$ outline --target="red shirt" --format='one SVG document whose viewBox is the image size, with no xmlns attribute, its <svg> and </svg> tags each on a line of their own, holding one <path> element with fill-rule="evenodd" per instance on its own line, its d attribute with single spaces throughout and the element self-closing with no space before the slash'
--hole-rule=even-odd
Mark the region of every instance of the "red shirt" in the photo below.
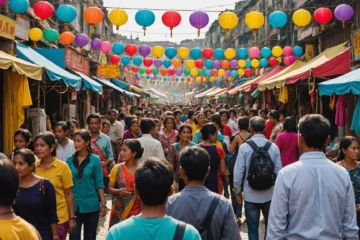
<svg viewBox="0 0 360 240">
<path fill-rule="evenodd" d="M 230 127 L 224 124 L 223 127 L 223 133 L 222 134 L 229 137 L 230 139 L 232 137 L 232 133 Z M 271 135 L 271 132 L 270 133 Z"/>
<path fill-rule="evenodd" d="M 269 121 L 271 120 L 267 120 L 265 124 L 265 129 L 264 133 L 265 137 L 269 140 L 273 129 L 274 127 L 274 125 Z"/>
</svg>

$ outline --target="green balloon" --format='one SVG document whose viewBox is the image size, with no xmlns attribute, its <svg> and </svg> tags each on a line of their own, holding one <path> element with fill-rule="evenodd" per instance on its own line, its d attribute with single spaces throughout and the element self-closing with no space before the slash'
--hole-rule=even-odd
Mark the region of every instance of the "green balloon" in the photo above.
<svg viewBox="0 0 360 240">
<path fill-rule="evenodd" d="M 198 76 L 203 76 L 204 74 L 204 70 L 202 69 L 198 69 Z"/>
<path fill-rule="evenodd" d="M 43 36 L 46 41 L 50 43 L 55 43 L 59 38 L 59 33 L 54 29 L 49 28 L 44 31 Z"/>
<path fill-rule="evenodd" d="M 141 75 L 145 73 L 145 69 L 141 67 L 140 69 L 139 67 L 139 72 Z"/>
<path fill-rule="evenodd" d="M 156 75 L 159 73 L 159 69 L 155 68 L 153 68 L 152 71 L 153 74 Z"/>
<path fill-rule="evenodd" d="M 190 70 L 186 68 L 184 70 L 184 74 L 185 76 L 189 76 L 190 74 Z"/>
</svg>

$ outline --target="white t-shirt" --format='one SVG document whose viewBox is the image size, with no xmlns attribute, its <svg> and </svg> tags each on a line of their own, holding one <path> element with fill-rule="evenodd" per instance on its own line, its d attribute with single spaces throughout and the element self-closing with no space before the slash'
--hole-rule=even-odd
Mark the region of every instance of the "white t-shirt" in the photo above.
<svg viewBox="0 0 360 240">
<path fill-rule="evenodd" d="M 68 141 L 67 145 L 65 145 L 64 149 L 59 143 L 58 145 L 57 154 L 57 158 L 62 161 L 65 162 L 66 162 L 67 158 L 75 153 L 75 150 L 74 143 L 71 139 L 67 139 Z"/>
</svg>

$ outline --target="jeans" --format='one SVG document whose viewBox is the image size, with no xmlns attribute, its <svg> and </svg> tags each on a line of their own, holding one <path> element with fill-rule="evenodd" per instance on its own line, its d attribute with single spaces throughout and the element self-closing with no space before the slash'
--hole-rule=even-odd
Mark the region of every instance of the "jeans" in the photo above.
<svg viewBox="0 0 360 240">
<path fill-rule="evenodd" d="M 224 196 L 227 198 L 229 198 L 229 191 L 228 186 L 229 188 L 228 182 L 222 175 L 221 178 L 222 176 L 223 186 Z"/>
<path fill-rule="evenodd" d="M 90 240 L 96 240 L 96 236 L 99 218 L 100 212 L 98 209 L 98 211 L 86 213 L 76 213 L 76 227 L 74 231 L 70 234 L 70 240 L 81 240 L 81 235 L 82 225 L 84 225 L 84 229 L 83 233 L 84 233 L 83 239 Z"/>
<path fill-rule="evenodd" d="M 264 228 L 267 229 L 267 225 L 268 221 L 270 207 L 271 201 L 270 201 L 263 203 L 254 203 L 245 201 L 245 213 L 247 221 L 248 230 L 248 234 L 249 240 L 258 240 L 259 238 L 259 234 L 258 230 L 259 230 L 260 215 L 260 211 L 261 209 L 263 216 L 264 214 L 266 228 Z M 265 231 L 265 236 L 264 240 L 266 237 L 266 230 Z"/>
<path fill-rule="evenodd" d="M 237 219 L 242 217 L 242 210 L 243 204 L 239 204 L 236 199 L 236 194 L 234 190 L 233 189 L 233 176 L 231 175 L 229 175 L 229 181 L 231 196 L 231 200 L 234 213 Z"/>
</svg>

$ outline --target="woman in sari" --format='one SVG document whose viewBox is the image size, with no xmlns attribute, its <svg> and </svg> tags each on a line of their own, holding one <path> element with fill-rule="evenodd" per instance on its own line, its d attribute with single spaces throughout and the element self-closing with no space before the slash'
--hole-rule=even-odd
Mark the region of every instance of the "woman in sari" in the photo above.
<svg viewBox="0 0 360 240">
<path fill-rule="evenodd" d="M 171 161 L 169 158 L 169 154 L 172 144 L 177 143 L 178 131 L 174 130 L 175 126 L 175 120 L 173 116 L 166 116 L 163 123 L 164 125 L 164 129 L 160 132 L 159 139 L 160 142 L 163 148 L 164 153 L 166 160 Z"/>
<path fill-rule="evenodd" d="M 136 160 L 141 158 L 143 153 L 143 149 L 139 141 L 135 139 L 129 139 L 124 141 L 122 145 L 120 154 L 121 158 L 124 162 L 119 164 L 115 165 L 110 174 L 109 191 L 113 196 L 113 202 L 110 217 L 109 228 L 114 225 L 130 217 L 138 214 L 141 212 L 140 205 L 140 201 L 139 197 L 135 195 L 134 191 L 135 185 L 135 173 L 137 166 L 137 162 Z"/>
<path fill-rule="evenodd" d="M 139 136 L 140 130 L 139 123 L 137 119 L 133 119 L 127 126 L 128 130 L 125 131 L 123 137 L 123 141 L 127 140 L 128 139 L 137 139 Z"/>
</svg>

